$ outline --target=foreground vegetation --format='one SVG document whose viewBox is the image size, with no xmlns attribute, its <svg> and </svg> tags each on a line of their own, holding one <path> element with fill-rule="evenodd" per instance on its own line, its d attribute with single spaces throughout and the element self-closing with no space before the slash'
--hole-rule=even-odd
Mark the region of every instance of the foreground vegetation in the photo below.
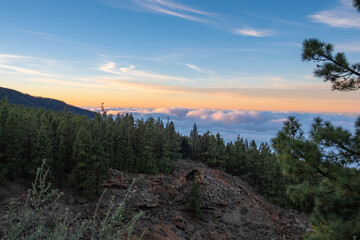
<svg viewBox="0 0 360 240">
<path fill-rule="evenodd" d="M 85 218 L 79 214 L 75 215 L 67 209 L 58 210 L 59 206 L 58 203 L 59 199 L 63 194 L 57 190 L 51 188 L 51 184 L 46 181 L 50 170 L 44 168 L 45 160 L 41 167 L 37 169 L 36 177 L 31 189 L 29 189 L 28 196 L 24 206 L 19 206 L 20 202 L 12 200 L 5 223 L 0 228 L 0 239 L 13 240 L 19 239 L 32 240 L 46 239 L 53 240 L 63 240 L 68 239 L 72 240 L 87 239 L 119 240 L 128 239 L 138 239 L 132 235 L 134 225 L 141 215 L 141 213 L 137 214 L 125 224 L 125 217 L 124 210 L 126 197 L 119 203 L 115 203 L 114 198 L 112 198 L 105 212 L 99 213 L 99 207 L 103 198 L 105 190 L 100 198 L 93 216 L 89 218 Z"/>
</svg>

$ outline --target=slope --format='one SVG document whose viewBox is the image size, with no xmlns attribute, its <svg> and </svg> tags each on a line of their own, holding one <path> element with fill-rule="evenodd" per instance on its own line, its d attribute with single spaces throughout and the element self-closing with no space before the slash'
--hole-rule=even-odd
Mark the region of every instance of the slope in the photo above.
<svg viewBox="0 0 360 240">
<path fill-rule="evenodd" d="M 0 87 L 0 100 L 6 97 L 10 103 L 24 105 L 28 107 L 41 108 L 57 111 L 61 111 L 65 110 L 75 114 L 88 116 L 86 117 L 94 118 L 95 114 L 94 112 L 73 106 L 66 104 L 65 102 L 50 98 L 36 97 L 11 89 Z"/>
</svg>

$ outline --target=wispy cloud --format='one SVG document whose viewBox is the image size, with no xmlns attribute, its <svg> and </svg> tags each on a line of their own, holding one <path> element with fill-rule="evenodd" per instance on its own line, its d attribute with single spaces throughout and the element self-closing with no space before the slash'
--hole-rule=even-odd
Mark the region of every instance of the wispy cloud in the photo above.
<svg viewBox="0 0 360 240">
<path fill-rule="evenodd" d="M 313 75 L 305 75 L 301 77 L 305 79 L 307 80 L 311 80 L 315 78 L 314 77 Z"/>
<path fill-rule="evenodd" d="M 335 44 L 335 47 L 339 49 L 340 51 L 347 52 L 359 53 L 360 51 L 360 42 L 354 42 L 352 43 L 347 43 L 339 44 Z"/>
<path fill-rule="evenodd" d="M 337 6 L 335 8 L 327 10 L 324 10 L 314 14 L 310 15 L 309 18 L 316 22 L 324 23 L 333 27 L 346 28 L 356 28 L 360 29 L 360 16 L 356 11 L 356 10 L 352 5 L 352 0 L 341 0 Z"/>
<path fill-rule="evenodd" d="M 0 64 L 0 68 L 6 69 L 14 71 L 18 73 L 31 75 L 48 76 L 49 76 L 48 74 L 41 72 L 30 69 L 23 68 L 15 66 L 6 65 L 2 64 Z"/>
<path fill-rule="evenodd" d="M 274 87 L 283 88 L 287 88 L 289 84 L 290 85 L 294 83 L 294 82 L 290 80 L 282 78 L 283 77 L 273 77 L 269 83 L 270 83 L 269 86 Z"/>
<path fill-rule="evenodd" d="M 212 70 L 199 67 L 193 64 L 186 64 L 184 65 L 191 69 L 197 72 L 202 73 L 208 74 L 210 75 L 214 75 L 214 72 Z"/>
<path fill-rule="evenodd" d="M 172 76 L 167 75 L 157 74 L 145 71 L 137 70 L 136 69 L 134 65 L 131 65 L 124 67 L 117 68 L 115 63 L 111 61 L 106 62 L 108 63 L 102 64 L 100 65 L 98 69 L 104 72 L 118 75 L 123 76 L 129 76 L 139 78 L 147 78 L 160 81 L 167 80 L 174 80 L 184 82 L 192 82 L 194 83 L 195 81 L 190 79 Z"/>
<path fill-rule="evenodd" d="M 43 32 L 25 29 L 13 29 L 16 31 L 22 32 L 28 34 L 34 35 L 50 41 L 58 42 L 62 43 L 75 45 L 88 47 L 95 48 L 96 46 L 91 44 L 75 41 L 63 38 L 54 34 L 50 33 Z"/>
<path fill-rule="evenodd" d="M 140 12 L 146 12 L 156 14 L 160 14 L 167 15 L 205 24 L 224 30 L 233 34 L 247 36 L 262 37 L 269 36 L 274 34 L 274 30 L 257 30 L 249 28 L 237 29 L 234 30 L 233 25 L 233 18 L 230 16 L 223 15 L 211 12 L 201 10 L 181 4 L 174 0 L 120 0 L 122 1 L 114 0 L 97 0 L 109 6 L 122 9 L 127 9 Z"/>
<path fill-rule="evenodd" d="M 9 54 L 1 54 L 0 52 L 0 69 L 2 69 L 11 70 L 2 73 L 11 74 L 22 74 L 31 75 L 44 76 L 48 76 L 50 75 L 46 73 L 41 71 L 23 67 L 23 65 L 26 65 L 25 62 L 34 60 L 35 58 L 28 56 Z M 21 67 L 18 66 L 21 65 Z"/>
<path fill-rule="evenodd" d="M 119 72 L 115 70 L 115 64 L 114 62 L 110 62 L 110 61 L 104 64 L 102 64 L 99 66 L 99 70 L 100 70 L 107 73 L 119 74 Z"/>
<path fill-rule="evenodd" d="M 105 53 L 96 53 L 94 54 L 104 59 L 120 59 L 133 60 L 148 61 L 162 63 L 174 62 L 177 59 L 183 56 L 183 54 L 173 53 L 156 56 L 145 56 L 139 55 L 123 54 L 119 54 L 109 53 L 111 54 Z"/>
<path fill-rule="evenodd" d="M 277 83 L 291 82 L 292 81 L 279 77 L 275 77 L 271 79 L 273 80 L 273 81 Z"/>
<path fill-rule="evenodd" d="M 289 20 L 281 19 L 277 18 L 267 17 L 261 15 L 253 14 L 249 13 L 248 15 L 256 18 L 261 19 L 268 21 L 279 23 L 287 25 L 297 26 L 302 27 L 309 27 L 308 25 L 298 22 Z"/>
<path fill-rule="evenodd" d="M 4 54 L 0 54 L 0 62 L 7 62 L 12 60 L 23 59 L 27 59 L 31 57 L 29 57 L 20 55 Z"/>
<path fill-rule="evenodd" d="M 131 9 L 137 11 L 148 12 L 157 14 L 161 14 L 168 15 L 185 19 L 192 21 L 205 23 L 212 21 L 211 17 L 215 16 L 215 14 L 209 12 L 203 11 L 190 7 L 184 5 L 171 0 L 124 0 L 120 1 L 110 0 L 98 0 L 103 3 L 109 5 L 113 7 Z"/>
<path fill-rule="evenodd" d="M 274 31 L 272 30 L 258 30 L 251 28 L 245 27 L 247 28 L 235 29 L 233 32 L 238 35 L 246 36 L 257 37 L 264 37 L 269 36 L 274 34 Z"/>
</svg>

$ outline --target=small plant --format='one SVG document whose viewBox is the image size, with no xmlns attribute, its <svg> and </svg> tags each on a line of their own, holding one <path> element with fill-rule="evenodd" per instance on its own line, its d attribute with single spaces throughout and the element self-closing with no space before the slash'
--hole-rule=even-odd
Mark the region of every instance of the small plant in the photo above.
<svg viewBox="0 0 360 240">
<path fill-rule="evenodd" d="M 62 213 L 55 214 L 58 207 L 58 200 L 64 194 L 55 189 L 51 189 L 51 184 L 46 182 L 46 178 L 50 170 L 44 170 L 45 160 L 42 165 L 37 171 L 36 177 L 31 189 L 28 192 L 28 196 L 25 205 L 21 208 L 18 201 L 12 199 L 3 229 L 0 229 L 0 239 L 13 240 L 17 239 L 36 240 L 41 239 L 62 240 L 67 239 L 71 240 L 86 239 L 113 239 L 115 240 L 130 239 L 135 223 L 143 213 L 136 214 L 129 223 L 124 223 L 124 212 L 126 196 L 120 204 L 116 204 L 113 196 L 103 218 L 99 217 L 98 209 L 105 193 L 104 191 L 97 204 L 95 212 L 91 219 L 80 220 L 80 215 L 71 214 L 67 208 L 65 211 L 57 211 Z M 134 181 L 127 192 L 129 193 Z"/>
<path fill-rule="evenodd" d="M 201 215 L 201 209 L 202 201 L 200 185 L 199 181 L 196 177 L 192 184 L 191 189 L 189 200 L 189 211 L 192 213 L 194 218 L 199 219 Z"/>
</svg>

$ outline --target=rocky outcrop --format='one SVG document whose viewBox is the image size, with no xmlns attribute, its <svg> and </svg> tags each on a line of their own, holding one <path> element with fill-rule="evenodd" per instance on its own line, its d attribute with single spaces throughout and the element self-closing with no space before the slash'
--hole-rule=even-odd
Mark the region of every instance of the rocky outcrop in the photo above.
<svg viewBox="0 0 360 240">
<path fill-rule="evenodd" d="M 124 173 L 113 170 L 109 170 L 109 179 L 104 183 L 104 187 L 108 187 L 111 191 L 107 194 L 112 194 L 121 199 L 126 195 L 128 185 L 136 178 L 134 185 L 127 196 L 127 204 L 129 211 L 136 212 L 140 211 L 144 213 L 138 224 L 138 232 L 141 228 L 146 227 L 144 239 L 246 239 L 301 239 L 301 235 L 306 232 L 307 224 L 307 216 L 283 209 L 267 202 L 242 180 L 220 171 L 211 169 L 202 164 L 186 160 L 181 160 L 176 163 L 174 171 L 171 175 L 153 175 Z M 200 181 L 203 201 L 201 218 L 195 221 L 187 210 L 191 184 L 196 177 Z"/>
<path fill-rule="evenodd" d="M 143 240 L 180 240 L 184 239 L 195 240 L 212 239 L 216 240 L 227 239 L 252 239 L 270 240 L 279 239 L 301 239 L 301 235 L 307 231 L 311 231 L 307 223 L 307 216 L 272 205 L 267 202 L 242 180 L 220 171 L 211 169 L 200 163 L 180 159 L 175 165 L 173 173 L 168 175 L 154 175 L 127 173 L 109 169 L 108 179 L 101 185 L 108 189 L 99 208 L 99 212 L 105 212 L 113 195 L 120 204 L 125 198 L 126 206 L 126 216 L 131 216 L 138 212 L 143 212 L 142 216 L 135 226 L 135 234 L 139 236 L 144 233 Z M 60 203 L 61 209 L 68 208 L 75 213 L 80 213 L 85 218 L 91 217 L 96 207 L 97 199 L 96 195 L 86 197 L 81 195 L 66 185 L 62 190 L 65 194 Z M 11 198 L 20 199 L 25 202 L 27 190 L 30 186 L 28 181 L 20 180 L 0 186 L 0 225 L 6 214 Z M 192 183 L 195 178 L 199 179 L 203 202 L 201 219 L 194 219 L 188 211 L 188 201 Z M 135 182 L 129 191 L 134 178 Z"/>
</svg>

